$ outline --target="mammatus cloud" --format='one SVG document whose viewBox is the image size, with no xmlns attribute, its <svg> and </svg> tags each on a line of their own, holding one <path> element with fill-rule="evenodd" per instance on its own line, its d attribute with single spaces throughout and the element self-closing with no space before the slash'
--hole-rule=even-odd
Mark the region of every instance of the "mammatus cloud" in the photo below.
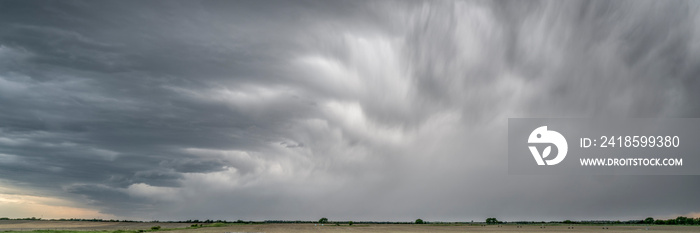
<svg viewBox="0 0 700 233">
<path fill-rule="evenodd" d="M 413 219 L 469 221 L 495 216 L 508 220 L 638 218 L 698 212 L 692 204 L 699 191 L 693 177 L 604 177 L 600 176 L 532 177 L 507 175 L 505 136 L 508 117 L 698 117 L 698 17 L 698 4 L 691 2 L 568 1 L 564 2 L 328 2 L 324 3 L 183 1 L 120 2 L 40 2 L 2 1 L 0 9 L 0 176 L 15 192 L 0 195 L 29 195 L 61 201 L 36 201 L 40 204 L 98 212 L 103 216 L 145 219 L 302 219 L 409 220 Z M 0 205 L 11 203 L 17 196 L 7 196 Z"/>
</svg>

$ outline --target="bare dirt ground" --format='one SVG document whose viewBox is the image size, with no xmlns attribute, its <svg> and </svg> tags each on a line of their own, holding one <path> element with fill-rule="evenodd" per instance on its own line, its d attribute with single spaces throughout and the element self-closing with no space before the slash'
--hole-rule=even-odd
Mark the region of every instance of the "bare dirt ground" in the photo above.
<svg viewBox="0 0 700 233">
<path fill-rule="evenodd" d="M 574 229 L 569 229 L 567 225 L 549 226 L 542 228 L 538 225 L 525 225 L 519 228 L 514 225 L 491 226 L 443 225 L 386 224 L 359 224 L 351 226 L 345 225 L 337 226 L 333 225 L 317 226 L 313 224 L 252 224 L 248 225 L 237 225 L 221 227 L 208 227 L 196 229 L 187 229 L 168 231 L 163 233 L 222 233 L 245 232 L 321 232 L 334 233 L 357 232 L 380 232 L 384 233 L 399 232 L 490 232 L 494 233 L 503 232 L 605 232 L 613 233 L 621 232 L 653 232 L 657 233 L 684 232 L 700 232 L 700 226 L 650 226 L 648 231 L 645 226 L 608 226 L 606 230 L 602 228 L 607 226 L 589 226 L 574 225 Z M 38 221 L 16 220 L 0 221 L 0 231 L 13 230 L 122 230 L 148 229 L 156 224 L 164 228 L 183 228 L 189 226 L 189 223 L 140 223 L 118 222 L 84 222 L 62 221 Z"/>
<path fill-rule="evenodd" d="M 608 229 L 602 229 L 602 226 L 575 226 L 574 229 L 568 229 L 567 226 L 548 226 L 545 228 L 540 228 L 540 226 L 528 225 L 518 228 L 514 225 L 492 226 L 480 227 L 482 226 L 444 226 L 436 225 L 390 224 L 386 225 L 382 224 L 348 226 L 314 226 L 314 224 L 266 224 L 264 225 L 247 225 L 233 226 L 218 228 L 206 228 L 184 231 L 178 231 L 178 233 L 190 232 L 205 233 L 246 232 L 326 232 L 330 233 L 355 232 L 380 232 L 384 233 L 399 232 L 506 232 L 608 232 L 612 233 L 617 232 L 646 232 L 646 226 L 608 226 Z M 700 226 L 652 226 L 649 231 L 660 233 L 671 232 L 700 232 Z"/>
</svg>

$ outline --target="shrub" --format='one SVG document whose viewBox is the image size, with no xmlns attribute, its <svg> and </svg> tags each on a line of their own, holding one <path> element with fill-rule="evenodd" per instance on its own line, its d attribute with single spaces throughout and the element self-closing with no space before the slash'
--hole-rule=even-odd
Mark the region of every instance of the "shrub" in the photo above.
<svg viewBox="0 0 700 233">
<path fill-rule="evenodd" d="M 348 223 L 351 227 L 353 225 L 353 221 L 349 221 Z"/>
<path fill-rule="evenodd" d="M 150 230 L 157 230 L 161 229 L 161 226 L 154 226 L 150 228 L 152 229 Z"/>
<path fill-rule="evenodd" d="M 653 219 L 655 218 L 649 217 L 645 219 L 644 222 L 644 223 L 649 224 L 653 224 L 655 220 Z"/>
<path fill-rule="evenodd" d="M 486 221 L 487 224 L 495 224 L 500 222 L 495 218 L 487 218 Z"/>
</svg>

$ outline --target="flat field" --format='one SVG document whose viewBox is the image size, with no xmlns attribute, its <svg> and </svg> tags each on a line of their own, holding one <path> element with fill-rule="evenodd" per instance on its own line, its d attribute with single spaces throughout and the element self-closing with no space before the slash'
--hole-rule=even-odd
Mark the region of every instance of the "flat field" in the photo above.
<svg viewBox="0 0 700 233">
<path fill-rule="evenodd" d="M 128 230 L 145 230 L 149 229 L 153 226 L 159 225 L 163 228 L 184 228 L 190 226 L 190 223 L 161 223 L 139 222 L 102 222 L 80 221 L 44 221 L 22 220 L 0 220 L 0 231 L 22 231 L 45 230 L 65 230 L 88 231 L 105 231 Z"/>
<path fill-rule="evenodd" d="M 246 232 L 322 232 L 333 233 L 356 232 L 380 232 L 384 233 L 397 232 L 489 232 L 493 233 L 506 232 L 613 232 L 653 232 L 657 233 L 676 232 L 700 232 L 700 226 L 663 226 L 657 225 L 649 226 L 649 231 L 645 225 L 615 226 L 583 225 L 574 225 L 573 229 L 569 229 L 569 225 L 547 225 L 544 229 L 539 225 L 524 225 L 520 228 L 515 225 L 487 226 L 471 225 L 427 224 L 423 225 L 405 224 L 358 224 L 351 226 L 346 225 L 336 226 L 330 223 L 323 226 L 312 224 L 244 224 L 218 227 L 207 227 L 192 229 L 161 230 L 157 232 L 170 233 L 223 233 Z M 119 230 L 147 230 L 153 226 L 158 225 L 165 229 L 182 228 L 189 227 L 190 223 L 140 223 L 116 222 L 43 221 L 10 220 L 0 221 L 0 232 L 47 230 L 40 232 L 45 233 L 52 231 L 67 233 L 71 231 L 102 232 L 109 233 Z"/>
</svg>

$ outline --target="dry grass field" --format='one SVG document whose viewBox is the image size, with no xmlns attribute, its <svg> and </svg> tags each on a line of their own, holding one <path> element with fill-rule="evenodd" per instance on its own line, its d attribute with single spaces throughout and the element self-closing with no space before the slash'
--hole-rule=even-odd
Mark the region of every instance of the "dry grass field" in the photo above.
<svg viewBox="0 0 700 233">
<path fill-rule="evenodd" d="M 188 223 L 160 223 L 138 222 L 101 222 L 79 221 L 43 221 L 21 220 L 2 220 L 0 223 L 0 231 L 21 231 L 44 230 L 67 230 L 90 231 L 100 231 L 104 230 L 108 231 L 150 229 L 151 226 L 159 225 L 163 228 L 184 228 L 192 225 Z"/>
<path fill-rule="evenodd" d="M 607 226 L 608 229 L 602 229 L 604 226 L 595 226 L 575 225 L 573 229 L 568 229 L 568 225 L 551 225 L 542 228 L 538 225 L 525 225 L 519 228 L 514 225 L 490 226 L 448 225 L 434 225 L 428 224 L 424 225 L 404 224 L 359 224 L 351 226 L 345 225 L 337 226 L 330 224 L 323 226 L 311 224 L 250 224 L 246 225 L 235 225 L 220 227 L 207 227 L 195 229 L 183 229 L 164 231 L 170 233 L 217 233 L 250 232 L 322 232 L 333 233 L 356 232 L 380 232 L 384 233 L 399 232 L 491 232 L 495 233 L 502 232 L 613 232 L 653 232 L 659 233 L 672 232 L 700 232 L 700 226 L 650 226 L 648 231 L 645 226 L 640 225 L 634 226 Z M 149 229 L 156 224 L 164 228 L 183 228 L 190 225 L 186 223 L 140 223 L 118 222 L 83 222 L 61 221 L 38 221 L 10 220 L 8 221 L 0 221 L 0 232 L 5 231 L 61 230 L 90 231 L 105 231 Z"/>
</svg>

